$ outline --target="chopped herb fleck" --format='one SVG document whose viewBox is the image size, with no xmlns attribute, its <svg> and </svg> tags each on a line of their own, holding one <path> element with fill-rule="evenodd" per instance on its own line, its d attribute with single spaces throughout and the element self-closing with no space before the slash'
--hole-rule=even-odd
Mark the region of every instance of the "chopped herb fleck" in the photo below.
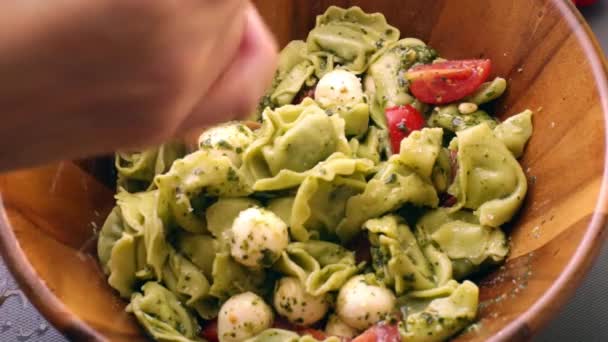
<svg viewBox="0 0 608 342">
<path fill-rule="evenodd" d="M 408 133 L 409 131 L 409 129 L 404 121 L 402 121 L 397 124 L 397 129 L 404 133 Z"/>
<path fill-rule="evenodd" d="M 232 149 L 233 147 L 229 142 L 223 139 L 222 139 L 217 142 L 217 146 L 226 149 Z"/>
<path fill-rule="evenodd" d="M 237 175 L 235 170 L 233 168 L 229 168 L 227 172 L 227 180 L 230 181 L 238 181 L 239 179 L 238 175 Z"/>
<path fill-rule="evenodd" d="M 271 250 L 267 249 L 263 249 L 261 252 L 262 256 L 260 257 L 259 264 L 263 266 L 268 267 L 272 265 L 274 263 L 275 255 Z"/>
</svg>

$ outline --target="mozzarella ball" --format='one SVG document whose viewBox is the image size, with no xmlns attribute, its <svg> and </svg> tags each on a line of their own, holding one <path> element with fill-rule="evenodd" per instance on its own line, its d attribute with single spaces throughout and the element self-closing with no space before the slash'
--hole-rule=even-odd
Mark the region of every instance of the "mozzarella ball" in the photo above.
<svg viewBox="0 0 608 342">
<path fill-rule="evenodd" d="M 287 247 L 289 240 L 288 229 L 286 224 L 277 215 L 270 211 L 262 208 L 255 207 L 241 211 L 232 224 L 231 233 L 231 255 L 238 262 L 245 266 L 254 268 L 269 267 L 279 258 L 283 250 Z"/>
<path fill-rule="evenodd" d="M 316 86 L 315 93 L 315 100 L 324 108 L 333 108 L 347 106 L 351 106 L 363 102 L 363 92 L 361 82 L 356 75 L 345 70 L 337 69 L 326 74 L 321 78 Z"/>
<path fill-rule="evenodd" d="M 282 316 L 286 318 L 291 322 L 299 325 L 308 326 L 322 319 L 327 312 L 329 306 L 324 296 L 313 296 L 307 293 L 304 288 L 299 279 L 292 277 L 284 277 L 278 282 L 274 296 L 274 306 L 277 312 Z"/>
<path fill-rule="evenodd" d="M 358 335 L 359 331 L 343 322 L 336 314 L 330 316 L 326 324 L 325 332 L 327 336 L 334 336 L 348 338 L 353 338 Z"/>
<path fill-rule="evenodd" d="M 273 320 L 273 315 L 271 307 L 267 305 L 261 297 L 251 292 L 246 292 L 232 297 L 221 306 L 218 316 L 218 335 L 220 342 L 239 342 L 256 335 L 272 326 Z"/>
<path fill-rule="evenodd" d="M 368 284 L 364 276 L 360 275 L 352 278 L 342 287 L 338 295 L 336 307 L 336 311 L 341 320 L 351 327 L 361 330 L 363 330 L 381 320 L 388 314 L 392 312 L 395 305 L 396 299 L 392 291 L 384 287 Z"/>
<path fill-rule="evenodd" d="M 241 156 L 244 151 L 254 139 L 254 134 L 248 127 L 240 123 L 229 123 L 231 124 L 222 125 L 211 128 L 202 133 L 198 140 L 199 148 L 203 149 L 207 149 L 228 157 L 236 166 L 240 166 L 242 162 Z"/>
</svg>

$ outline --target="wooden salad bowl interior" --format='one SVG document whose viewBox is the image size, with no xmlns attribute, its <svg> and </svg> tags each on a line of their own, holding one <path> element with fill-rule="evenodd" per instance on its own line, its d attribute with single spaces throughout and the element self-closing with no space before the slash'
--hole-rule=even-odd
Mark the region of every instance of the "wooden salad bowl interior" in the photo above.
<svg viewBox="0 0 608 342">
<path fill-rule="evenodd" d="M 529 192 L 523 209 L 507 229 L 510 235 L 511 252 L 505 264 L 479 279 L 481 304 L 478 323 L 457 337 L 457 341 L 508 340 L 527 340 L 553 316 L 570 296 L 591 264 L 604 240 L 604 226 L 606 222 L 606 119 L 608 115 L 608 92 L 605 62 L 588 28 L 568 0 L 461 1 L 377 0 L 362 1 L 257 0 L 256 3 L 283 47 L 290 39 L 303 39 L 314 24 L 315 17 L 332 4 L 347 7 L 357 4 L 366 11 L 384 13 L 389 23 L 400 28 L 403 37 L 411 36 L 423 39 L 447 58 L 492 58 L 493 73 L 509 80 L 509 92 L 496 104 L 496 111 L 502 119 L 527 108 L 534 110 L 534 132 L 521 161 L 529 181 Z M 110 182 L 112 169 L 106 158 L 81 162 L 66 161 L 37 168 L 0 175 L 0 184 L 3 206 L 0 228 L 0 246 L 7 263 L 30 299 L 48 320 L 73 340 L 137 341 L 146 339 L 133 318 L 124 311 L 126 303 L 108 286 L 95 255 L 96 234 L 113 204 L 113 190 Z"/>
</svg>

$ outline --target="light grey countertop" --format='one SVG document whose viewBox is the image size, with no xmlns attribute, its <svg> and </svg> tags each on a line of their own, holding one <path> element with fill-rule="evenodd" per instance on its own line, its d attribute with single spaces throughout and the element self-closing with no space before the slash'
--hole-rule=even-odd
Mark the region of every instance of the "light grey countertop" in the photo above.
<svg viewBox="0 0 608 342">
<path fill-rule="evenodd" d="M 534 339 L 538 341 L 608 341 L 608 285 L 608 244 L 606 244 L 593 267 L 574 296 L 553 321 Z M 68 341 L 44 320 L 28 300 L 23 296 L 3 262 L 0 259 L 0 341 L 13 342 L 41 341 L 46 342 L 63 342 Z M 597 4 L 582 11 L 589 22 L 605 52 L 608 53 L 608 0 L 602 0 Z"/>
</svg>

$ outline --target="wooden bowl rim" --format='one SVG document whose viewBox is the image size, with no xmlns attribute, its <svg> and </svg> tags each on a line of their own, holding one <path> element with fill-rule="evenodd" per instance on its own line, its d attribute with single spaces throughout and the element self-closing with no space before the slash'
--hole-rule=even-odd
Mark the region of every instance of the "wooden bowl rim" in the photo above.
<svg viewBox="0 0 608 342">
<path fill-rule="evenodd" d="M 39 277 L 20 246 L 6 214 L 4 207 L 4 202 L 0 193 L 0 252 L 8 268 L 27 297 L 47 320 L 64 335 L 70 339 L 92 341 L 105 341 L 101 335 L 70 311 L 66 306 L 46 285 L 44 281 Z"/>
<path fill-rule="evenodd" d="M 517 337 L 528 336 L 528 323 L 535 318 L 538 324 L 545 325 L 557 314 L 557 310 L 546 310 L 551 305 L 562 304 L 571 297 L 577 286 L 565 286 L 580 283 L 591 266 L 605 240 L 604 229 L 607 221 L 608 195 L 608 156 L 605 156 L 602 182 L 597 203 L 588 228 L 573 256 L 562 273 L 546 292 L 528 309 L 489 339 L 489 341 L 507 341 Z M 46 285 L 39 277 L 19 245 L 5 210 L 0 192 L 0 252 L 7 266 L 29 299 L 48 321 L 67 337 L 74 340 L 105 341 L 104 337 L 85 322 L 70 311 L 66 306 Z M 595 82 L 598 86 L 599 96 L 604 119 L 605 135 L 604 143 L 605 151 L 608 151 L 608 63 L 601 48 L 586 21 L 570 1 L 551 0 L 576 37 L 586 55 L 591 67 Z"/>
</svg>

